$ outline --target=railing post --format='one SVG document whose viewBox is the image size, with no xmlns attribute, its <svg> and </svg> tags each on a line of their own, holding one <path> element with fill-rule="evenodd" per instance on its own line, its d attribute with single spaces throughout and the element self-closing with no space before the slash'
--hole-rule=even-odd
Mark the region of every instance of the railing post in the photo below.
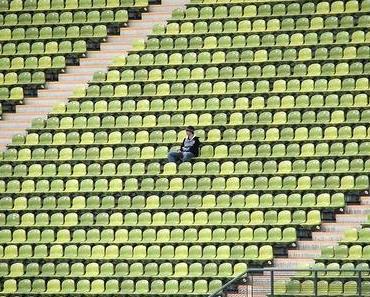
<svg viewBox="0 0 370 297">
<path fill-rule="evenodd" d="M 270 272 L 270 277 L 271 285 L 270 283 L 271 287 L 271 295 L 272 297 L 276 296 L 274 294 L 274 272 L 272 269 Z"/>
<path fill-rule="evenodd" d="M 362 297 L 362 287 L 361 289 L 362 279 L 361 270 L 359 270 L 358 273 L 358 282 L 357 280 L 358 291 L 359 297 Z"/>
<path fill-rule="evenodd" d="M 254 276 L 252 276 L 251 279 L 251 288 L 250 293 L 251 291 L 251 297 L 255 296 L 254 295 Z M 249 295 L 249 289 L 248 291 L 248 297 Z"/>
<path fill-rule="evenodd" d="M 314 270 L 314 296 L 317 297 L 318 295 L 318 291 L 317 280 L 318 282 L 317 274 L 317 270 Z"/>
</svg>

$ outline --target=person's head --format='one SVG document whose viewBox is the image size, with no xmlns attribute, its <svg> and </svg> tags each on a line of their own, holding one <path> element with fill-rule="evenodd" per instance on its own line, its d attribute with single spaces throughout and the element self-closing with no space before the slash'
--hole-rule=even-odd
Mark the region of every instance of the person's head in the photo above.
<svg viewBox="0 0 370 297">
<path fill-rule="evenodd" d="M 192 126 L 188 126 L 186 129 L 186 133 L 188 137 L 192 137 L 194 135 L 195 131 L 194 127 Z"/>
</svg>

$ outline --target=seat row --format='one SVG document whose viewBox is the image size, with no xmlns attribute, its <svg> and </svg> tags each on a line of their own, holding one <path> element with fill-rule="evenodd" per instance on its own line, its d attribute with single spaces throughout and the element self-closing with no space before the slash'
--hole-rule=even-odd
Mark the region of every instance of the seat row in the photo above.
<svg viewBox="0 0 370 297">
<path fill-rule="evenodd" d="M 45 84 L 45 74 L 46 73 L 39 71 L 31 73 L 32 72 L 22 72 L 18 74 L 19 73 L 13 72 L 9 72 L 4 75 L 3 73 L 0 73 L 0 86 L 3 85 L 15 85 L 20 84 L 18 85 L 27 84 Z"/>
<path fill-rule="evenodd" d="M 363 277 L 369 276 L 370 271 L 369 264 L 364 262 L 356 263 L 346 262 L 348 263 L 338 263 L 334 262 L 327 264 L 320 262 L 315 262 L 312 266 L 308 265 L 302 265 L 302 269 L 312 268 L 312 270 L 304 271 L 297 272 L 296 278 L 300 278 L 311 279 L 317 277 L 320 279 L 334 279 L 339 278 L 343 280 L 347 278 L 353 278 L 359 275 L 360 270 Z"/>
<path fill-rule="evenodd" d="M 338 28 L 354 27 L 353 18 L 349 19 L 347 18 L 343 20 L 342 18 L 335 16 L 328 16 L 324 17 L 318 16 L 311 18 L 304 17 L 292 18 L 285 18 L 281 20 L 275 18 L 267 21 L 265 19 L 247 20 L 243 20 L 239 21 L 235 20 L 228 20 L 224 23 L 220 21 L 215 21 L 208 23 L 206 21 L 188 22 L 177 22 L 173 21 L 166 25 L 158 25 L 154 27 L 153 32 L 150 36 L 156 35 L 173 36 L 180 35 L 201 35 L 205 37 L 209 34 L 222 34 L 226 33 L 231 34 L 247 32 L 265 32 L 273 31 L 316 30 L 327 28 L 333 29 Z M 369 16 L 361 15 L 356 22 L 358 27 L 365 27 L 369 20 Z"/>
<path fill-rule="evenodd" d="M 213 7 L 212 2 L 206 3 L 208 5 L 204 7 L 189 6 L 185 9 L 175 9 L 172 14 L 172 19 L 176 20 L 189 19 L 221 19 L 236 18 L 257 16 L 272 16 L 307 15 L 348 12 L 358 12 L 360 9 L 366 11 L 369 4 L 365 0 L 360 7 L 358 1 L 341 1 L 327 2 L 321 1 L 317 3 L 308 1 L 304 3 L 295 2 L 281 3 L 269 3 L 269 1 L 261 1 L 261 3 L 252 3 L 248 2 L 227 6 L 225 4 L 225 0 L 221 3 Z"/>
<path fill-rule="evenodd" d="M 322 248 L 321 256 L 317 260 L 324 261 L 346 261 L 350 260 L 351 262 L 362 261 L 367 261 L 370 257 L 370 245 L 365 245 L 367 244 L 362 245 L 356 243 L 350 246 L 343 244 L 336 246 L 330 246 Z"/>
<path fill-rule="evenodd" d="M 0 101 L 22 101 L 24 97 L 23 90 L 21 87 L 16 87 L 10 88 L 4 87 L 0 87 Z"/>
<path fill-rule="evenodd" d="M 214 1 L 210 0 L 190 0 L 190 4 L 186 7 L 195 7 L 200 9 L 204 7 L 216 7 L 224 5 L 229 7 L 237 5 L 242 5 L 240 6 L 251 4 L 249 3 L 253 1 L 247 0 L 218 0 Z M 268 3 L 273 2 L 275 1 L 268 0 L 266 1 L 261 2 L 264 3 Z M 290 2 L 287 3 L 290 4 Z"/>
<path fill-rule="evenodd" d="M 0 1 L 0 11 L 7 12 L 21 12 L 28 11 L 33 12 L 36 10 L 40 11 L 59 10 L 68 10 L 96 8 L 108 8 L 117 7 L 124 6 L 122 7 L 144 6 L 148 6 L 148 0 L 50 0 L 24 0 L 26 1 L 18 0 L 14 0 L 10 1 Z"/>
<path fill-rule="evenodd" d="M 57 41 L 52 41 L 44 43 L 39 41 L 35 42 L 24 42 L 16 44 L 9 42 L 5 42 L 0 46 L 0 50 L 1 56 L 10 56 L 10 57 L 23 55 L 25 58 L 29 55 L 60 54 L 74 54 L 76 55 L 85 53 L 87 49 L 86 41 L 82 40 L 72 42 L 70 41 L 62 41 L 58 43 Z"/>
<path fill-rule="evenodd" d="M 1 213 L 0 217 L 1 221 L 0 224 L 4 227 L 43 227 L 50 228 L 55 227 L 70 228 L 74 229 L 77 226 L 87 226 L 91 225 L 105 227 L 134 227 L 147 228 L 152 227 L 185 228 L 187 231 L 191 226 L 198 227 L 212 227 L 233 226 L 242 227 L 246 226 L 258 228 L 264 225 L 268 226 L 287 225 L 318 226 L 321 220 L 319 210 L 296 210 L 292 211 L 284 210 L 268 210 L 267 212 L 259 211 L 233 211 L 229 210 L 222 213 L 221 211 L 213 211 L 209 213 L 205 211 L 199 211 L 194 213 L 190 210 L 182 212 L 173 211 L 169 212 L 158 211 L 153 213 L 146 211 L 139 214 L 136 212 L 127 212 L 123 215 L 122 210 L 118 210 L 110 214 L 107 212 L 84 212 L 80 214 L 76 212 L 54 212 L 52 215 L 47 212 L 43 212 L 36 214 L 29 212 L 23 214 L 13 213 L 7 214 Z M 245 234 L 250 234 L 250 229 L 246 229 Z"/>
<path fill-rule="evenodd" d="M 235 48 L 258 48 L 262 46 L 267 47 L 273 47 L 280 48 L 288 46 L 293 47 L 327 45 L 348 43 L 359 44 L 367 43 L 370 39 L 370 32 L 365 33 L 365 30 L 355 28 L 345 31 L 334 30 L 334 32 L 313 33 L 313 32 L 286 34 L 288 33 L 267 32 L 264 34 L 252 32 L 246 37 L 245 35 L 227 36 L 215 37 L 217 36 L 209 36 L 202 38 L 198 36 L 194 37 L 188 34 L 188 38 L 184 37 L 173 38 L 164 36 L 161 40 L 157 38 L 150 38 L 145 42 L 136 43 L 134 49 L 142 51 L 143 54 L 157 50 L 166 51 L 187 51 L 196 49 L 199 50 L 207 49 L 207 50 L 220 48 L 228 50 Z"/>
<path fill-rule="evenodd" d="M 139 115 L 118 116 L 116 117 L 110 115 L 102 117 L 96 116 L 80 116 L 75 118 L 69 117 L 51 117 L 46 120 L 42 119 L 35 119 L 32 123 L 32 131 L 40 133 L 50 129 L 54 130 L 79 129 L 95 129 L 104 128 L 108 129 L 121 128 L 126 128 L 147 127 L 148 129 L 156 127 L 180 127 L 186 125 L 196 125 L 197 127 L 222 125 L 226 126 L 241 125 L 281 125 L 290 124 L 313 125 L 318 123 L 337 124 L 335 123 L 348 124 L 362 122 L 368 122 L 370 118 L 370 110 L 350 109 L 352 110 L 336 110 L 332 112 L 329 110 L 299 112 L 301 111 L 293 111 L 288 113 L 281 111 L 274 113 L 266 111 L 261 113 L 249 112 L 244 115 L 242 113 L 236 112 L 230 114 L 224 113 L 203 113 L 199 115 L 195 113 L 187 114 L 176 114 L 146 115 L 143 111 L 143 116 Z"/>
<path fill-rule="evenodd" d="M 341 242 L 349 244 L 349 245 L 356 244 L 370 243 L 370 228 L 368 227 L 364 227 L 358 230 L 356 229 L 349 229 L 344 232 L 344 237 Z M 369 226 L 367 225 L 365 224 L 365 226 Z"/>
<path fill-rule="evenodd" d="M 56 243 L 60 244 L 73 243 L 106 244 L 113 243 L 135 243 L 139 244 L 164 243 L 197 243 L 202 244 L 234 242 L 237 243 L 249 243 L 253 244 L 262 243 L 275 243 L 288 244 L 296 241 L 296 230 L 292 227 L 283 229 L 279 228 L 272 228 L 268 230 L 265 228 L 258 228 L 254 230 L 250 228 L 245 228 L 239 229 L 235 228 L 217 228 L 212 230 L 211 228 L 189 228 L 185 231 L 179 228 L 170 230 L 168 229 L 162 229 L 158 231 L 154 229 L 146 229 L 143 231 L 140 229 L 130 229 L 132 230 L 122 229 L 117 230 L 109 229 L 104 229 L 101 234 L 99 229 L 92 229 L 86 233 L 85 229 L 77 229 L 72 232 L 68 230 L 62 230 L 55 232 L 51 230 L 30 229 L 27 233 L 24 229 L 18 229 L 14 231 L 7 229 L 0 230 L 0 244 L 39 243 Z"/>
<path fill-rule="evenodd" d="M 292 296 L 303 295 L 308 297 L 313 296 L 346 296 L 353 297 L 360 296 L 360 291 L 364 296 L 368 296 L 370 292 L 370 281 L 363 281 L 359 283 L 355 280 L 349 281 L 345 281 L 335 280 L 331 281 L 321 280 L 317 282 L 312 280 L 307 280 L 301 283 L 300 281 L 296 280 L 292 280 L 290 281 L 277 281 L 274 286 L 274 296 Z"/>
<path fill-rule="evenodd" d="M 297 160 L 293 162 L 289 161 L 283 161 L 279 162 L 273 161 L 265 161 L 267 162 L 255 161 L 250 162 L 244 161 L 240 161 L 236 163 L 229 161 L 220 164 L 217 162 L 212 161 L 207 164 L 200 162 L 194 163 L 193 166 L 183 162 L 178 168 L 172 163 L 165 164 L 161 173 L 171 175 L 181 174 L 190 175 L 201 175 L 208 174 L 223 175 L 239 173 L 270 173 L 284 173 L 295 172 L 299 173 L 308 172 L 330 172 L 337 171 L 341 172 L 352 171 L 351 168 L 355 171 L 363 168 L 364 164 L 370 165 L 368 161 L 365 162 L 361 159 L 355 159 L 351 160 L 347 159 L 341 159 L 335 160 L 331 159 L 319 160 L 311 159 L 313 160 Z M 140 163 L 133 164 L 132 166 L 123 163 L 117 166 L 117 171 L 115 171 L 116 167 L 111 166 L 110 170 L 119 175 L 123 167 L 127 168 L 131 175 L 136 173 L 134 172 L 147 173 L 140 169 Z M 87 167 L 87 174 L 88 172 L 90 167 Z M 102 173 L 104 174 L 104 164 Z"/>
<path fill-rule="evenodd" d="M 45 69 L 45 70 L 52 69 L 62 69 L 66 67 L 66 62 L 64 56 L 56 56 L 52 57 L 46 55 L 39 58 L 37 57 L 28 57 L 25 59 L 22 57 L 16 57 L 11 59 L 7 58 L 0 58 L 0 71 L 14 71 L 26 69 L 30 71 L 30 70 Z"/>
<path fill-rule="evenodd" d="M 107 35 L 107 27 L 104 25 L 98 25 L 94 26 L 90 25 L 85 25 L 81 27 L 76 26 L 72 26 L 67 28 L 63 26 L 51 27 L 43 27 L 40 29 L 36 27 L 31 27 L 26 30 L 23 28 L 18 28 L 12 31 L 9 29 L 0 29 L 0 40 L 16 42 L 22 42 L 30 40 L 39 39 L 43 39 L 49 41 L 52 39 L 61 39 L 68 38 L 66 39 L 87 38 L 105 38 Z"/>
<path fill-rule="evenodd" d="M 107 262 L 101 263 L 95 262 L 87 263 L 76 262 L 70 264 L 66 262 L 56 263 L 43 263 L 33 262 L 25 264 L 19 262 L 11 264 L 5 263 L 0 263 L 0 277 L 16 277 L 20 278 L 31 277 L 48 277 L 52 276 L 56 278 L 65 277 L 73 278 L 94 276 L 99 277 L 129 277 L 134 278 L 143 277 L 161 277 L 164 275 L 171 277 L 181 276 L 182 278 L 219 277 L 230 277 L 239 275 L 247 270 L 247 264 L 242 262 L 230 263 L 206 263 L 196 262 L 189 264 L 185 262 L 173 263 L 169 262 L 159 263 L 148 263 L 134 262 L 130 264 L 124 262 L 118 263 L 111 263 Z"/>
<path fill-rule="evenodd" d="M 60 245 L 46 245 L 40 244 L 35 246 L 29 245 L 19 245 L 21 246 L 12 245 L 4 246 L 0 245 L 0 260 L 14 260 L 14 258 L 36 260 L 51 260 L 62 259 L 74 260 L 83 259 L 85 263 L 90 260 L 117 260 L 124 261 L 139 260 L 151 262 L 156 261 L 182 260 L 191 263 L 195 260 L 203 259 L 202 261 L 209 260 L 238 261 L 242 260 L 247 261 L 253 261 L 263 263 L 271 260 L 273 256 L 273 250 L 271 245 L 263 245 L 259 247 L 255 245 L 249 245 L 245 247 L 241 245 L 234 245 L 231 247 L 228 245 L 220 245 L 217 247 L 213 245 L 208 245 L 203 247 L 200 245 L 193 245 L 189 246 L 181 245 L 178 246 L 168 245 L 161 246 L 157 245 L 152 245 L 148 247 L 141 245 L 132 246 L 130 245 L 119 246 L 113 244 L 105 246 L 101 245 L 75 245 L 71 244 L 66 246 Z"/>
<path fill-rule="evenodd" d="M 346 75 L 339 78 L 324 79 L 322 78 L 311 79 L 299 78 L 294 79 L 259 80 L 255 82 L 254 80 L 248 80 L 242 81 L 233 79 L 227 82 L 223 81 L 214 82 L 201 80 L 197 80 L 197 82 L 179 83 L 162 83 L 155 84 L 154 82 L 141 85 L 135 82 L 115 85 L 105 85 L 101 87 L 95 85 L 91 85 L 86 88 L 79 88 L 75 89 L 71 99 L 74 99 L 86 97 L 88 99 L 93 98 L 120 97 L 155 96 L 159 97 L 168 96 L 197 96 L 202 95 L 206 96 L 219 95 L 228 95 L 258 93 L 264 94 L 273 92 L 278 94 L 284 92 L 294 93 L 329 92 L 358 91 L 363 91 L 369 89 L 369 79 L 365 77 L 356 78 L 348 78 Z"/>
<path fill-rule="evenodd" d="M 309 193 L 301 194 L 297 193 L 289 194 L 274 194 L 264 193 L 262 194 L 250 194 L 246 195 L 240 194 L 233 195 L 225 194 L 216 195 L 212 194 L 201 195 L 197 194 L 191 195 L 163 195 L 159 196 L 155 195 L 144 196 L 140 195 L 134 196 L 121 196 L 116 198 L 112 196 L 103 195 L 101 196 L 64 196 L 60 197 L 48 196 L 43 197 L 33 196 L 26 198 L 22 196 L 14 198 L 6 197 L 0 198 L 0 209 L 9 211 L 30 210 L 47 210 L 62 209 L 67 210 L 73 208 L 74 210 L 95 209 L 148 209 L 152 210 L 157 209 L 208 209 L 212 208 L 216 210 L 229 209 L 264 209 L 311 208 L 317 208 L 326 207 L 327 209 L 344 207 L 345 202 L 344 193 L 336 193 L 332 194 L 326 193 L 317 194 Z"/>
<path fill-rule="evenodd" d="M 125 10 L 119 10 L 115 11 L 111 10 L 105 10 L 100 13 L 98 10 L 92 10 L 87 13 L 84 11 L 79 11 L 74 13 L 70 12 L 64 12 L 59 14 L 56 12 L 51 12 L 47 14 L 41 13 L 36 13 L 32 15 L 29 13 L 22 14 L 18 16 L 15 14 L 6 14 L 2 21 L 0 14 L 0 25 L 7 27 L 12 27 L 15 31 L 17 27 L 32 25 L 33 26 L 43 26 L 62 25 L 66 26 L 71 25 L 77 23 L 107 23 L 111 22 L 116 23 L 124 23 L 128 21 L 128 12 Z"/>
<path fill-rule="evenodd" d="M 107 191 L 112 192 L 125 192 L 136 191 L 147 192 L 151 191 L 160 192 L 195 191 L 202 192 L 208 190 L 212 192 L 227 191 L 242 191 L 247 190 L 255 192 L 263 191 L 267 191 L 277 192 L 286 190 L 295 191 L 303 191 L 333 190 L 344 191 L 353 188 L 360 189 L 369 187 L 369 178 L 365 175 L 347 175 L 343 176 L 333 175 L 326 176 L 322 175 L 305 176 L 285 175 L 270 177 L 266 176 L 228 177 L 229 178 L 219 177 L 214 178 L 206 177 L 200 178 L 192 177 L 186 178 L 176 177 L 169 179 L 164 177 L 156 179 L 150 178 L 145 178 L 140 181 L 136 177 L 128 178 L 123 181 L 120 177 L 111 179 L 100 178 L 95 181 L 90 178 L 80 179 L 76 178 L 65 181 L 62 179 L 55 179 L 50 182 L 48 179 L 40 179 L 35 180 L 27 179 L 21 182 L 18 180 L 12 180 L 8 181 L 0 180 L 0 193 L 7 193 L 12 194 L 37 192 L 64 193 L 78 192 L 82 193 L 89 192 L 94 192 L 98 193 Z"/>
<path fill-rule="evenodd" d="M 369 168 L 369 160 L 358 159 L 355 154 L 353 159 L 345 158 L 318 160 L 320 159 L 302 160 L 289 161 L 291 160 L 271 161 L 272 160 L 240 161 L 236 162 L 230 161 L 221 162 L 217 161 L 191 163 L 187 162 L 182 163 L 178 166 L 174 163 L 168 163 L 163 166 L 158 162 L 153 162 L 147 166 L 144 162 L 128 163 L 122 162 L 116 165 L 114 162 L 104 164 L 93 162 L 89 165 L 84 163 L 68 164 L 37 164 L 39 163 L 15 165 L 7 164 L 0 165 L 0 177 L 6 177 L 15 176 L 20 177 L 25 176 L 36 177 L 43 176 L 47 177 L 64 176 L 82 176 L 87 175 L 96 176 L 105 175 L 103 176 L 154 175 L 193 175 L 197 176 L 202 175 L 223 175 L 263 173 L 267 174 L 276 173 L 284 174 L 289 173 L 303 173 L 307 172 L 320 173 L 342 172 L 353 171 L 362 171 L 364 167 Z"/>
<path fill-rule="evenodd" d="M 64 295 L 69 294 L 123 294 L 127 295 L 162 294 L 171 294 L 180 296 L 189 295 L 200 295 L 207 296 L 213 293 L 222 287 L 222 280 L 195 280 L 194 282 L 191 280 L 155 280 L 151 281 L 145 280 L 139 280 L 135 282 L 132 280 L 125 280 L 121 281 L 115 280 L 98 279 L 90 280 L 72 280 L 70 279 L 61 281 L 56 279 L 47 280 L 41 279 L 22 279 L 18 283 L 16 279 L 8 279 L 4 281 L 0 294 L 28 294 L 32 295 L 41 294 L 60 294 Z"/>
<path fill-rule="evenodd" d="M 230 161 L 222 162 L 212 161 L 207 163 L 203 162 L 197 162 L 193 164 L 186 162 L 177 167 L 175 163 L 171 163 L 165 164 L 162 168 L 160 163 L 152 163 L 148 166 L 144 163 L 120 163 L 117 167 L 115 163 L 107 163 L 103 165 L 99 163 L 83 164 L 85 163 L 69 164 L 39 164 L 35 163 L 31 165 L 13 165 L 8 164 L 0 165 L 0 176 L 3 177 L 43 177 L 47 178 L 76 176 L 104 176 L 108 177 L 117 176 L 127 176 L 132 175 L 136 176 L 151 175 L 192 175 L 196 176 L 203 175 L 208 175 L 212 176 L 216 175 L 253 174 L 288 174 L 317 173 L 326 174 L 330 173 L 357 172 L 365 171 L 370 168 L 370 161 L 357 158 L 351 159 L 346 158 L 336 159 L 326 159 L 320 164 L 321 160 L 315 159 L 307 160 L 297 160 L 293 162 L 289 160 L 281 161 L 254 161 L 250 162 L 244 161 L 234 162 Z"/>
<path fill-rule="evenodd" d="M 200 152 L 200 158 L 212 158 L 216 159 L 239 158 L 249 159 L 274 157 L 275 158 L 285 158 L 289 159 L 293 158 L 334 157 L 360 155 L 367 156 L 370 151 L 370 142 L 357 142 L 308 143 L 300 144 L 294 143 L 286 145 L 282 143 L 272 145 L 264 145 L 262 149 L 254 144 L 240 145 L 231 145 L 229 149 L 226 145 L 203 145 Z M 155 147 L 151 146 L 139 147 L 114 147 L 106 146 L 102 148 L 98 147 L 80 148 L 36 148 L 32 150 L 27 148 L 23 149 L 9 149 L 0 154 L 1 159 L 5 162 L 38 162 L 42 161 L 67 163 L 73 161 L 83 160 L 90 161 L 99 160 L 103 162 L 106 160 L 115 161 L 126 159 L 132 160 L 153 161 L 153 159 L 162 159 L 166 158 L 169 151 L 168 146 L 161 146 Z"/>
<path fill-rule="evenodd" d="M 370 74 L 370 63 L 365 63 L 361 61 L 355 61 L 351 63 L 345 62 L 339 62 L 333 61 L 333 62 L 321 64 L 315 63 L 307 65 L 303 63 L 298 63 L 291 67 L 288 63 L 276 66 L 273 64 L 268 64 L 263 66 L 257 65 L 252 65 L 248 67 L 244 66 L 238 66 L 239 63 L 229 66 L 220 67 L 212 66 L 206 66 L 193 68 L 187 67 L 169 67 L 165 70 L 161 70 L 160 68 L 132 70 L 125 70 L 120 73 L 118 70 L 111 70 L 107 72 L 98 72 L 93 75 L 93 83 L 98 83 L 102 84 L 132 81 L 179 80 L 198 79 L 223 79 L 251 77 L 273 77 L 308 76 L 355 75 L 360 75 L 364 73 Z"/>
<path fill-rule="evenodd" d="M 215 128 L 208 131 L 201 129 L 197 131 L 204 144 L 211 144 L 222 141 L 227 143 L 237 141 L 237 142 L 246 143 L 259 141 L 267 143 L 277 141 L 291 142 L 294 141 L 304 142 L 320 140 L 328 141 L 332 141 L 336 139 L 347 139 L 345 140 L 367 138 L 370 132 L 370 129 L 363 125 L 358 124 L 351 126 L 348 125 L 339 127 L 331 126 L 324 129 L 319 126 L 310 128 L 304 127 L 297 127 L 270 128 L 268 129 L 258 128 L 251 130 L 246 128 L 221 130 Z M 158 144 L 162 143 L 167 144 L 171 143 L 175 145 L 179 144 L 185 136 L 184 132 L 178 133 L 174 130 L 158 130 L 150 132 L 146 130 L 135 132 L 131 130 L 127 131 L 116 131 L 108 133 L 104 131 L 84 132 L 70 132 L 68 133 L 60 132 L 53 134 L 47 132 L 40 134 L 34 133 L 30 133 L 25 136 L 20 134 L 15 135 L 12 140 L 12 146 L 25 147 L 33 147 L 49 145 L 68 145 L 72 146 L 77 145 L 89 146 L 95 144 L 142 144 L 153 143 Z M 127 127 L 127 125 L 119 125 L 119 127 Z"/>
<path fill-rule="evenodd" d="M 147 113 L 150 111 L 154 112 L 165 111 L 181 111 L 184 115 L 191 111 L 193 112 L 207 110 L 211 111 L 226 110 L 246 110 L 258 112 L 264 111 L 268 109 L 275 111 L 289 111 L 291 108 L 301 112 L 311 109 L 340 108 L 366 107 L 370 98 L 366 93 L 353 94 L 345 93 L 343 94 L 330 94 L 326 95 L 320 94 L 316 94 L 311 96 L 305 95 L 266 96 L 266 98 L 253 95 L 249 98 L 239 96 L 236 98 L 229 97 L 193 98 L 195 99 L 183 98 L 177 100 L 173 98 L 169 99 L 143 99 L 137 100 L 127 99 L 123 102 L 112 99 L 93 102 L 87 100 L 82 102 L 76 101 L 71 101 L 67 103 L 56 104 L 53 109 L 52 114 L 64 116 L 65 113 L 75 116 L 79 113 L 88 116 L 91 112 L 95 115 L 104 115 L 105 113 L 130 112 Z"/>
<path fill-rule="evenodd" d="M 306 47 L 299 49 L 289 48 L 283 49 L 258 49 L 254 50 L 236 49 L 230 49 L 227 51 L 208 51 L 180 53 L 167 54 L 162 52 L 155 55 L 151 53 L 147 53 L 142 55 L 135 53 L 130 54 L 126 57 L 122 56 L 117 57 L 110 68 L 117 68 L 121 69 L 122 66 L 129 66 L 132 70 L 136 67 L 148 66 L 154 68 L 149 70 L 156 70 L 160 65 L 164 72 L 168 69 L 179 68 L 174 65 L 181 65 L 183 68 L 185 63 L 188 68 L 195 68 L 199 65 L 205 65 L 202 67 L 213 67 L 222 68 L 226 63 L 233 67 L 244 66 L 238 64 L 248 62 L 256 64 L 263 63 L 278 64 L 277 67 L 284 61 L 292 61 L 299 60 L 305 64 L 320 63 L 325 63 L 327 59 L 334 60 L 330 63 L 334 63 L 343 62 L 336 60 L 347 59 L 357 60 L 368 58 L 370 50 L 368 46 L 362 46 L 361 44 L 356 47 L 347 45 L 335 46 L 331 48 L 323 47 L 319 47 L 312 49 Z M 217 66 L 213 65 L 217 62 Z"/>
<path fill-rule="evenodd" d="M 134 114 L 130 114 L 130 110 L 125 110 L 128 115 L 103 115 L 95 115 L 89 114 L 78 116 L 74 118 L 68 115 L 54 115 L 45 120 L 40 118 L 33 119 L 30 131 L 41 130 L 40 132 L 50 129 L 89 129 L 124 127 L 146 127 L 149 129 L 155 127 L 165 127 L 189 125 L 205 126 L 220 125 L 229 126 L 257 124 L 260 125 L 277 125 L 290 124 L 312 125 L 316 123 L 327 123 L 333 124 L 342 123 L 367 122 L 369 117 L 369 110 L 363 110 L 360 106 L 357 108 L 349 108 L 337 109 L 333 111 L 328 108 L 309 110 L 305 112 L 298 110 L 294 110 L 290 112 L 278 111 L 273 112 L 260 110 L 256 112 L 249 112 L 243 115 L 241 112 L 228 113 L 229 107 L 225 108 L 224 112 L 215 112 L 211 109 L 205 110 L 191 110 L 182 112 L 157 114 L 155 110 L 151 110 L 147 109 L 142 111 L 142 115 Z M 184 101 L 179 104 L 187 105 L 188 101 Z M 143 101 L 141 107 L 144 107 L 147 102 Z M 233 105 L 232 101 L 223 103 L 229 103 Z M 128 125 L 122 126 L 125 122 Z M 219 102 L 214 102 L 218 105 Z"/>
</svg>

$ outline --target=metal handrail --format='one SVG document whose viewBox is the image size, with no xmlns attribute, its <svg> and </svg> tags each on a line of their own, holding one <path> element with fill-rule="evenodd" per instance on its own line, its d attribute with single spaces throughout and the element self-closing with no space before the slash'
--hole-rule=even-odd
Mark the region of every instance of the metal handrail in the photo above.
<svg viewBox="0 0 370 297">
<path fill-rule="evenodd" d="M 224 291 L 224 289 L 228 287 L 234 283 L 239 280 L 246 275 L 247 275 L 248 271 L 249 273 L 250 271 L 248 268 L 247 270 L 237 276 L 228 282 L 224 285 L 217 291 L 211 294 L 209 297 L 216 297 L 216 296 Z"/>
<path fill-rule="evenodd" d="M 232 285 L 239 280 L 247 275 L 252 272 L 285 272 L 310 272 L 315 273 L 316 277 L 318 272 L 332 272 L 339 271 L 339 272 L 343 271 L 348 272 L 355 272 L 359 273 L 360 278 L 361 274 L 366 272 L 370 274 L 370 269 L 317 269 L 313 268 L 303 269 L 298 269 L 270 268 L 250 268 L 245 271 L 223 285 L 220 289 L 208 296 L 209 297 L 218 297 L 224 290 Z"/>
<path fill-rule="evenodd" d="M 288 269 L 280 268 L 260 268 L 262 269 L 256 268 L 250 268 L 252 269 L 247 269 L 248 272 L 256 272 L 273 271 L 277 271 L 296 272 L 333 272 L 337 271 L 340 272 L 344 271 L 349 272 L 369 272 L 370 274 L 370 269 L 321 269 L 311 268 L 303 269 L 305 268 L 299 269 L 300 268 L 295 269 L 291 269 L 287 268 Z"/>
</svg>

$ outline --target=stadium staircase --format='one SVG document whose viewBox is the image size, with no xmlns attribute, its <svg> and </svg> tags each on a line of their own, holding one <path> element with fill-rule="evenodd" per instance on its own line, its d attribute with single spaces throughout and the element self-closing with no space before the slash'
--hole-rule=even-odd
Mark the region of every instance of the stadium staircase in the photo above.
<svg viewBox="0 0 370 297">
<path fill-rule="evenodd" d="M 16 105 L 16 113 L 12 112 L 4 112 L 0 121 L 0 151 L 2 151 L 11 140 L 11 137 L 16 134 L 23 133 L 31 124 L 31 120 L 38 117 L 46 117 L 48 113 L 52 110 L 52 106 L 63 102 L 67 102 L 72 93 L 73 89 L 77 87 L 86 86 L 88 82 L 96 71 L 105 71 L 114 58 L 119 55 L 125 55 L 132 47 L 136 40 L 144 40 L 151 31 L 155 24 L 163 24 L 170 17 L 173 10 L 184 7 L 188 0 L 162 0 L 160 4 L 150 4 L 148 12 L 142 13 L 142 18 L 138 20 L 132 19 L 128 20 L 128 26 L 120 28 L 120 35 L 108 35 L 105 42 L 100 45 L 100 50 L 95 51 L 91 50 L 86 53 L 86 57 L 80 58 L 80 63 L 76 66 L 67 66 L 64 72 L 59 74 L 57 82 L 45 82 L 45 89 L 38 89 L 36 97 L 26 97 L 21 105 Z"/>
<path fill-rule="evenodd" d="M 273 260 L 273 265 L 266 267 L 266 271 L 262 273 L 253 273 L 247 276 L 246 280 L 249 284 L 240 284 L 235 286 L 236 292 L 231 289 L 225 289 L 225 292 L 228 297 L 242 297 L 240 296 L 263 297 L 270 296 L 271 290 L 271 276 L 270 269 L 275 269 L 273 281 L 287 281 L 293 276 L 297 274 L 297 270 L 313 266 L 315 259 L 319 259 L 321 255 L 321 250 L 325 247 L 330 247 L 337 246 L 341 240 L 345 238 L 345 233 L 349 230 L 359 230 L 363 224 L 367 222 L 370 212 L 370 196 L 362 196 L 357 199 L 357 203 L 352 202 L 348 204 L 338 213 L 334 215 L 336 219 L 323 221 L 317 231 L 313 231 L 310 235 L 311 239 L 298 239 L 295 248 L 287 250 L 287 256 L 283 257 L 275 257 Z"/>
</svg>

